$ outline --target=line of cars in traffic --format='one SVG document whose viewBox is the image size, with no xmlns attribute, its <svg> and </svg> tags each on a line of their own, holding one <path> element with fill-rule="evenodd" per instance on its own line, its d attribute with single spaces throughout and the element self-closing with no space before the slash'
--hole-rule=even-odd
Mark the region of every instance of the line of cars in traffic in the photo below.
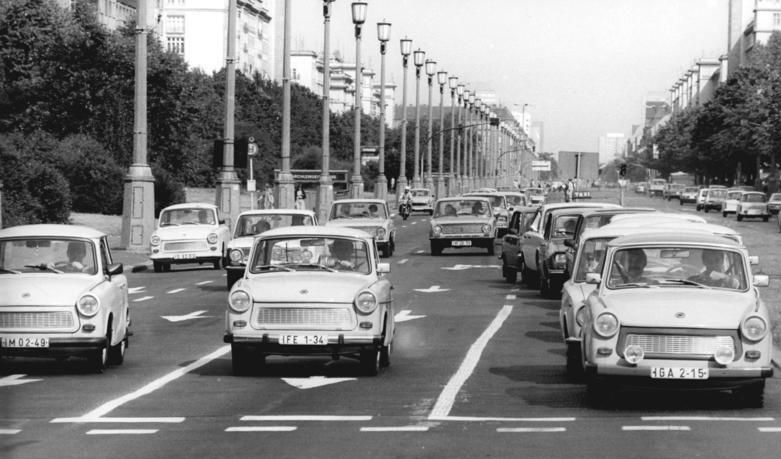
<svg viewBox="0 0 781 459">
<path fill-rule="evenodd" d="M 749 255 L 738 232 L 725 226 L 709 224 L 697 215 L 659 212 L 649 208 L 623 208 L 611 204 L 575 202 L 514 209 L 509 221 L 507 233 L 502 240 L 502 277 L 511 284 L 520 280 L 548 298 L 561 298 L 559 317 L 562 338 L 566 346 L 566 371 L 574 380 L 585 380 L 590 399 L 596 403 L 608 402 L 621 385 L 638 388 L 730 390 L 748 406 L 763 405 L 765 379 L 773 375 L 771 323 L 769 313 L 756 288 L 769 285 L 768 275 L 753 273 L 751 267 L 758 264 L 758 257 Z"/>
</svg>

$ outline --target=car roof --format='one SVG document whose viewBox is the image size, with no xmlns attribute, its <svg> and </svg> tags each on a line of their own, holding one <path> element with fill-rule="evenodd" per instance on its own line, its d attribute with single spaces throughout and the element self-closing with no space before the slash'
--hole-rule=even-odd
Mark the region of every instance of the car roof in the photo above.
<svg viewBox="0 0 781 459">
<path fill-rule="evenodd" d="M 528 213 L 535 212 L 540 208 L 536 206 L 517 206 L 519 207 L 514 207 L 514 208 L 513 212 L 524 213 Z"/>
<path fill-rule="evenodd" d="M 743 195 L 744 194 L 751 195 L 763 195 L 764 197 L 765 193 L 764 192 L 752 191 L 744 191 Z"/>
<path fill-rule="evenodd" d="M 651 230 L 644 226 L 640 227 L 627 227 L 608 224 L 603 227 L 586 229 L 583 233 L 581 237 L 583 240 L 595 238 L 614 237 L 622 237 L 632 234 L 650 232 L 648 231 L 661 232 L 665 232 L 679 231 L 673 228 L 667 227 L 655 228 Z"/>
<path fill-rule="evenodd" d="M 472 200 L 477 200 L 486 202 L 491 203 L 485 196 L 477 195 L 461 195 L 463 196 L 449 197 L 445 197 L 437 199 L 437 202 L 454 201 L 459 201 L 467 199 Z"/>
<path fill-rule="evenodd" d="M 315 215 L 315 212 L 311 210 L 291 209 L 284 208 L 282 209 L 260 209 L 245 211 L 240 213 L 238 217 L 246 216 L 251 215 L 277 215 L 281 214 L 290 215 L 307 215 L 311 216 Z"/>
<path fill-rule="evenodd" d="M 617 247 L 639 245 L 659 245 L 676 244 L 680 243 L 685 244 L 705 245 L 712 246 L 714 245 L 728 248 L 741 249 L 736 241 L 725 237 L 701 232 L 671 231 L 664 231 L 660 232 L 652 231 L 647 231 L 624 236 L 617 238 L 610 242 L 610 245 Z"/>
<path fill-rule="evenodd" d="M 386 201 L 382 199 L 376 199 L 360 198 L 358 199 L 345 199 L 337 200 L 333 201 L 333 204 L 350 203 L 375 203 L 385 205 Z"/>
<path fill-rule="evenodd" d="M 542 205 L 542 210 L 547 211 L 565 208 L 621 208 L 618 204 L 607 203 L 597 202 L 591 202 L 587 203 L 583 202 L 559 202 L 555 203 L 549 203 Z"/>
<path fill-rule="evenodd" d="M 167 210 L 172 210 L 186 208 L 195 208 L 212 209 L 216 209 L 217 207 L 215 204 L 198 202 L 193 202 L 189 203 L 181 203 L 168 206 L 164 208 L 161 212 Z"/>
<path fill-rule="evenodd" d="M 612 223 L 638 221 L 648 221 L 651 223 L 655 221 L 671 220 L 686 221 L 698 223 L 706 223 L 706 220 L 702 217 L 691 214 L 667 212 L 650 212 L 646 213 L 641 212 L 637 213 L 631 213 L 616 215 L 612 221 Z"/>
<path fill-rule="evenodd" d="M 269 230 L 262 233 L 257 237 L 292 236 L 298 235 L 305 236 L 319 236 L 348 237 L 364 239 L 368 240 L 373 239 L 373 236 L 361 230 L 346 227 L 336 226 L 288 226 Z"/>
<path fill-rule="evenodd" d="M 587 209 L 589 210 L 583 214 L 587 216 L 592 215 L 603 215 L 601 214 L 614 215 L 627 214 L 644 213 L 657 212 L 657 210 L 653 208 L 647 207 L 620 207 L 616 208 L 609 208 Z"/>
<path fill-rule="evenodd" d="M 55 224 L 33 224 L 31 225 L 20 225 L 10 227 L 0 230 L 0 237 L 4 238 L 9 237 L 52 237 L 50 236 L 96 239 L 107 235 L 100 231 L 90 227 L 79 225 Z"/>
</svg>

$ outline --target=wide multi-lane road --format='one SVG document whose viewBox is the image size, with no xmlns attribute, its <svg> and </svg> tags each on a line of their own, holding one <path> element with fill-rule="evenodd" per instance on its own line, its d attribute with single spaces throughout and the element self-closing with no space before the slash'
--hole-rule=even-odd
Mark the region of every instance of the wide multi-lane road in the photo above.
<svg viewBox="0 0 781 459">
<path fill-rule="evenodd" d="M 742 409 L 727 394 L 621 393 L 610 409 L 593 408 L 586 401 L 584 385 L 566 379 L 564 349 L 557 322 L 558 300 L 543 300 L 536 291 L 503 282 L 497 258 L 481 250 L 445 251 L 442 256 L 432 257 L 427 246 L 428 217 L 415 215 L 400 225 L 397 249 L 390 261 L 398 328 L 391 365 L 377 377 L 361 377 L 356 361 L 271 357 L 265 376 L 233 377 L 229 349 L 222 341 L 226 289 L 223 271 L 184 266 L 167 273 L 128 273 L 134 335 L 124 364 L 96 376 L 74 362 L 4 361 L 0 374 L 0 458 L 135 457 L 352 457 L 687 457 L 776 456 L 781 435 L 781 385 L 777 377 L 768 381 L 764 409 Z M 771 223 L 733 222 L 727 223 L 740 228 L 751 251 L 763 257 L 763 270 L 775 277 L 781 236 Z M 627 204 L 644 204 L 680 211 L 678 204 L 629 196 Z M 721 215 L 707 217 L 723 224 Z"/>
</svg>

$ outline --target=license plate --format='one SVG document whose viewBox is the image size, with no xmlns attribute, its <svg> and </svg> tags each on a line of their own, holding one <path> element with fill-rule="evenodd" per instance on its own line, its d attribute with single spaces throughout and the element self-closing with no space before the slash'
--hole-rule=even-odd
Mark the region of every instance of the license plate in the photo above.
<svg viewBox="0 0 781 459">
<path fill-rule="evenodd" d="M 319 335 L 299 334 L 294 335 L 281 335 L 279 338 L 279 344 L 286 345 L 328 345 L 328 339 L 327 335 Z"/>
<path fill-rule="evenodd" d="M 173 257 L 175 259 L 195 259 L 196 257 L 197 256 L 193 253 L 184 253 L 180 254 L 174 254 Z"/>
<path fill-rule="evenodd" d="M 748 214 L 757 215 L 755 214 L 760 214 L 760 210 L 756 209 L 749 209 L 748 212 Z"/>
<path fill-rule="evenodd" d="M 49 340 L 47 337 L 33 336 L 19 336 L 17 337 L 4 337 L 0 338 L 0 347 L 7 348 L 49 348 Z"/>
<path fill-rule="evenodd" d="M 708 379 L 709 375 L 708 368 L 678 367 L 652 367 L 650 375 L 652 379 L 676 379 L 703 380 Z"/>
<path fill-rule="evenodd" d="M 472 245 L 471 241 L 460 241 L 456 240 L 458 241 L 451 241 L 451 246 L 456 247 L 468 247 Z"/>
</svg>

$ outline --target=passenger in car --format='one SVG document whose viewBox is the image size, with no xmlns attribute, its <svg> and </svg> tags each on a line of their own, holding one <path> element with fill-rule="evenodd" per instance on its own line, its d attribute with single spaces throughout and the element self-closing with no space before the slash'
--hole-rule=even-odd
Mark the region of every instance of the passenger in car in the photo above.
<svg viewBox="0 0 781 459">
<path fill-rule="evenodd" d="M 734 289 L 739 287 L 740 283 L 736 277 L 724 272 L 724 255 L 721 251 L 705 249 L 702 253 L 701 257 L 704 267 L 702 272 L 688 279 L 704 285 L 715 287 L 733 288 Z"/>
</svg>

